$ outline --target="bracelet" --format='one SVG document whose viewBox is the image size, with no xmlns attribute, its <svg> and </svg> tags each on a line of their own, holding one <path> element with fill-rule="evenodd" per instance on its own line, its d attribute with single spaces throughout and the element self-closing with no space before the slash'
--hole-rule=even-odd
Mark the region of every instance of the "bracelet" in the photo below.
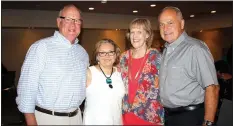
<svg viewBox="0 0 233 126">
<path fill-rule="evenodd" d="M 208 120 L 204 120 L 204 125 L 209 126 L 213 126 L 214 122 L 212 122 Z"/>
</svg>

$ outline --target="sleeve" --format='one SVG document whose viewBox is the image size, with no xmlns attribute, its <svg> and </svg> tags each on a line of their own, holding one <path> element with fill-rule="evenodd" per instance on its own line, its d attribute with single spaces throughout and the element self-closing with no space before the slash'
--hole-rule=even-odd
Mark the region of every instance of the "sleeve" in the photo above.
<svg viewBox="0 0 233 126">
<path fill-rule="evenodd" d="M 119 57 L 119 61 L 118 64 L 116 64 L 117 71 L 120 72 L 121 72 L 121 65 L 123 56 L 123 52 Z"/>
<path fill-rule="evenodd" d="M 83 60 L 86 68 L 85 71 L 84 70 L 81 78 L 81 82 L 79 82 L 83 85 L 80 87 L 80 93 L 81 91 L 80 95 L 79 93 L 80 101 L 78 101 L 81 105 L 84 100 L 86 96 L 86 89 L 85 91 L 86 87 L 87 75 L 87 71 L 90 65 L 89 60 L 89 56 L 85 49 L 84 48 L 80 48 L 82 49 Z"/>
<path fill-rule="evenodd" d="M 85 52 L 86 57 L 85 55 L 85 61 L 87 68 L 87 70 L 90 65 L 89 59 L 89 55 L 88 54 L 85 50 L 86 54 Z"/>
<path fill-rule="evenodd" d="M 193 47 L 192 56 L 192 70 L 195 74 L 198 82 L 202 87 L 203 89 L 208 86 L 213 84 L 218 85 L 217 77 L 216 74 L 216 70 L 214 65 L 214 61 L 212 56 L 208 48 L 203 48 L 196 46 Z"/>
<path fill-rule="evenodd" d="M 119 56 L 119 63 L 116 65 L 117 69 L 118 72 L 122 72 L 122 68 L 124 67 L 124 62 L 126 62 L 126 60 L 125 56 L 128 51 L 124 52 Z"/>
<path fill-rule="evenodd" d="M 34 113 L 36 101 L 37 91 L 38 93 L 39 77 L 40 75 L 43 70 L 45 64 L 46 56 L 46 47 L 45 43 L 34 43 L 29 49 L 26 55 L 26 56 L 25 60 L 21 69 L 21 73 L 17 89 L 17 93 L 16 102 L 18 106 L 19 111 L 20 111 L 23 113 Z"/>
<path fill-rule="evenodd" d="M 155 62 L 156 68 L 158 71 L 156 74 L 157 77 L 159 75 L 159 71 L 161 63 L 161 58 L 162 56 L 160 52 L 156 51 L 156 57 Z"/>
</svg>

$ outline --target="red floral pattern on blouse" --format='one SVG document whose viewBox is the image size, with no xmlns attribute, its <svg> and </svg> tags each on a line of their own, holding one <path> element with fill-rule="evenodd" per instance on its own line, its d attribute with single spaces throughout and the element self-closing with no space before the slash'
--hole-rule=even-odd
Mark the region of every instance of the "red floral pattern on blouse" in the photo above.
<svg viewBox="0 0 233 126">
<path fill-rule="evenodd" d="M 132 105 L 128 102 L 128 73 L 129 55 L 129 51 L 124 52 L 121 57 L 120 61 L 120 65 L 119 67 L 122 74 L 122 78 L 124 82 L 126 91 L 126 93 L 123 99 L 123 104 L 122 113 L 132 112 L 133 113 L 140 118 L 144 120 L 152 123 L 156 125 L 164 125 L 164 109 L 161 103 L 160 102 L 159 92 L 158 75 L 160 63 L 161 56 L 160 52 L 155 49 L 151 49 L 150 51 L 144 67 L 138 81 L 138 86 L 136 94 L 133 102 Z"/>
</svg>

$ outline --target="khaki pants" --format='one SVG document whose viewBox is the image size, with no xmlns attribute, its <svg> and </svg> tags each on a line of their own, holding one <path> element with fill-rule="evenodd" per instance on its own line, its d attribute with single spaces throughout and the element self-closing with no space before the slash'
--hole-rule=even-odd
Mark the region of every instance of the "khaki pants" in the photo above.
<svg viewBox="0 0 233 126">
<path fill-rule="evenodd" d="M 39 111 L 35 110 L 35 115 L 37 122 L 38 125 L 82 125 L 82 118 L 81 111 L 79 108 L 77 115 L 73 116 L 74 117 L 58 116 L 51 115 L 44 113 L 43 113 Z"/>
</svg>

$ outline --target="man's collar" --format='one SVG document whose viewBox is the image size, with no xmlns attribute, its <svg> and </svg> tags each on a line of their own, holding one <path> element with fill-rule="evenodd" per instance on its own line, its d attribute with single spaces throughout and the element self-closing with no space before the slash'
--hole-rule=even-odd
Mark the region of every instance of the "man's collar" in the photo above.
<svg viewBox="0 0 233 126">
<path fill-rule="evenodd" d="M 61 41 L 67 44 L 72 45 L 70 41 L 63 36 L 59 31 L 55 31 L 54 36 L 56 38 L 60 40 L 63 40 Z M 74 44 L 78 44 L 79 41 L 76 37 Z"/>
</svg>

